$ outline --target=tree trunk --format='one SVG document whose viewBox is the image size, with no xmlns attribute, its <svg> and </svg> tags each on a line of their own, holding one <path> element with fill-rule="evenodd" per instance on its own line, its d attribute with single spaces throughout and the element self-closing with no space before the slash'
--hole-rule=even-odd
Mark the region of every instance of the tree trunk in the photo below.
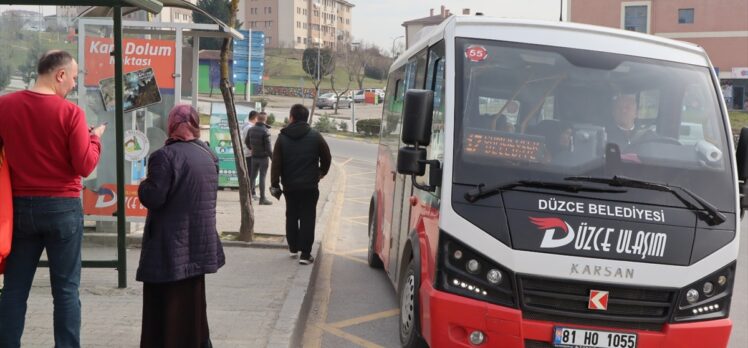
<svg viewBox="0 0 748 348">
<path fill-rule="evenodd" d="M 319 84 L 314 85 L 314 94 L 312 98 L 312 103 L 309 117 L 308 122 L 310 126 L 313 126 L 313 120 L 314 114 L 316 107 L 316 103 L 319 93 Z"/>
<path fill-rule="evenodd" d="M 221 58 L 220 62 L 221 70 L 221 83 L 220 87 L 226 108 L 237 172 L 239 187 L 241 215 L 241 221 L 238 240 L 249 242 L 253 240 L 254 228 L 254 218 L 253 209 L 249 195 L 249 177 L 243 151 L 234 99 L 234 95 L 231 84 L 229 80 L 229 54 L 231 50 L 232 38 L 224 38 L 221 50 Z M 231 12 L 228 25 L 234 27 L 236 19 L 236 15 L 238 7 L 238 0 L 231 0 Z"/>
</svg>

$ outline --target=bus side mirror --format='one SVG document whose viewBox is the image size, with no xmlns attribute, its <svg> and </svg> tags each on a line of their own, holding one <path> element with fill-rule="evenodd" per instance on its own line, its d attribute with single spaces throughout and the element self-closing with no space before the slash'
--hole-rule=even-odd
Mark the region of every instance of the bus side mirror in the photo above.
<svg viewBox="0 0 748 348">
<path fill-rule="evenodd" d="M 747 179 L 748 181 L 748 128 L 742 128 L 740 134 L 737 146 L 736 155 L 737 172 L 738 176 L 739 184 L 740 201 L 741 209 L 744 210 L 748 208 L 748 198 L 745 197 L 748 186 Z"/>
<path fill-rule="evenodd" d="M 422 148 L 407 147 L 403 147 L 398 150 L 397 167 L 398 173 L 401 174 L 417 176 L 421 176 L 425 174 L 425 162 L 427 155 L 426 150 Z"/>
<path fill-rule="evenodd" d="M 411 89 L 406 91 L 403 112 L 402 140 L 404 144 L 415 146 L 428 146 L 430 142 L 432 121 L 434 92 L 430 90 Z"/>
</svg>

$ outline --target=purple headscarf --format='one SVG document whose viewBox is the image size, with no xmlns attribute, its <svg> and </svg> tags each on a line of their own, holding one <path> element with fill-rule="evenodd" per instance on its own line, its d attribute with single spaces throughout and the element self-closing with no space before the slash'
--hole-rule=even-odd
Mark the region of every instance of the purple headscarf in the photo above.
<svg viewBox="0 0 748 348">
<path fill-rule="evenodd" d="M 185 104 L 174 106 L 174 108 L 170 111 L 168 118 L 168 138 L 166 142 L 167 145 L 178 141 L 191 141 L 200 137 L 199 123 L 199 114 L 191 105 Z"/>
</svg>

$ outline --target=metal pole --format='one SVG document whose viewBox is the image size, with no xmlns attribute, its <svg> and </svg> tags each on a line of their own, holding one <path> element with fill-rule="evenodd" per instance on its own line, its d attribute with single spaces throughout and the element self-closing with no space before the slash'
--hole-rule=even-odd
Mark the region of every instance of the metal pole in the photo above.
<svg viewBox="0 0 748 348">
<path fill-rule="evenodd" d="M 113 18 L 114 46 L 115 78 L 115 121 L 116 145 L 117 197 L 117 250 L 118 288 L 127 288 L 126 266 L 125 231 L 126 218 L 125 217 L 125 193 L 124 160 L 124 125 L 123 92 L 123 64 L 122 57 L 123 51 L 122 46 L 122 8 L 115 5 Z"/>
<path fill-rule="evenodd" d="M 199 75 L 200 71 L 199 66 L 199 52 L 200 36 L 193 36 L 193 59 L 192 82 L 191 90 L 192 98 L 192 106 L 196 109 L 198 108 L 199 92 Z"/>
<path fill-rule="evenodd" d="M 351 103 L 351 112 L 352 110 L 351 119 L 352 124 L 351 129 L 352 133 L 356 133 L 355 111 L 355 100 L 352 100 Z"/>
<path fill-rule="evenodd" d="M 183 59 L 183 32 L 181 28 L 176 28 L 175 37 L 176 46 L 175 59 L 175 70 L 173 75 L 174 81 L 174 101 L 175 105 L 180 103 L 182 99 L 182 81 Z"/>
<path fill-rule="evenodd" d="M 249 29 L 249 36 L 247 39 L 247 84 L 244 88 L 244 97 L 249 101 L 250 94 L 250 90 L 252 87 L 252 29 Z"/>
<path fill-rule="evenodd" d="M 563 0 L 560 0 L 560 9 L 559 20 L 560 22 L 563 21 L 562 14 L 563 16 Z"/>
</svg>

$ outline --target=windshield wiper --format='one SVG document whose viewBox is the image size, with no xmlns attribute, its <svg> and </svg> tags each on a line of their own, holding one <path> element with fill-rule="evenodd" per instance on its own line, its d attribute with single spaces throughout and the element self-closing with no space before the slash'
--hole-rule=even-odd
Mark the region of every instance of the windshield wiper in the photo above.
<svg viewBox="0 0 748 348">
<path fill-rule="evenodd" d="M 620 193 L 628 192 L 623 189 L 606 189 L 586 186 L 581 184 L 573 184 L 561 182 L 549 182 L 541 181 L 521 180 L 512 183 L 496 185 L 486 188 L 485 184 L 481 183 L 476 188 L 465 193 L 464 197 L 468 202 L 473 203 L 481 199 L 513 188 L 520 187 L 539 188 L 562 191 L 575 193 L 582 192 Z"/>
<path fill-rule="evenodd" d="M 710 203 L 688 189 L 680 186 L 651 182 L 628 178 L 623 176 L 614 176 L 611 178 L 597 177 L 572 176 L 564 178 L 565 180 L 590 182 L 607 184 L 611 186 L 636 188 L 666 192 L 671 193 L 687 207 L 695 212 L 699 218 L 706 222 L 711 226 L 718 225 L 726 221 L 726 216 Z M 686 198 L 680 192 L 685 193 L 698 203 L 702 207 L 699 208 Z M 702 212 L 704 209 L 706 213 Z"/>
</svg>

